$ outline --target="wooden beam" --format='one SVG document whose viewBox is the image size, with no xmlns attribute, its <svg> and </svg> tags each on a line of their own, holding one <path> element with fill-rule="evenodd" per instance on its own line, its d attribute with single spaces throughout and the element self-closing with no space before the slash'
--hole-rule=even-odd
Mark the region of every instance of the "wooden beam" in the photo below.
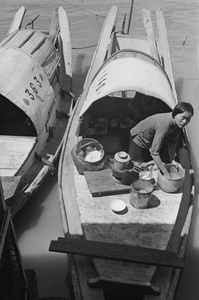
<svg viewBox="0 0 199 300">
<path fill-rule="evenodd" d="M 63 55 L 65 70 L 66 74 L 70 76 L 72 79 L 72 51 L 70 35 L 70 31 L 69 20 L 65 10 L 61 7 L 59 7 L 58 10 L 58 17 L 60 29 L 60 34 L 62 42 L 63 51 Z"/>
<path fill-rule="evenodd" d="M 56 7 L 53 14 L 50 27 L 49 34 L 49 40 L 54 44 L 55 44 L 57 37 L 59 33 L 60 28 L 59 26 L 58 11 L 58 7 Z"/>
<path fill-rule="evenodd" d="M 173 92 L 176 102 L 177 104 L 177 96 L 175 86 L 172 69 L 171 65 L 170 52 L 168 38 L 167 30 L 165 21 L 163 13 L 164 12 L 160 9 L 156 11 L 157 25 L 159 36 L 159 49 L 163 59 L 163 67 L 165 70 L 170 80 L 172 86 Z"/>
<path fill-rule="evenodd" d="M 149 10 L 143 9 L 142 10 L 142 16 L 144 28 L 147 36 L 148 41 L 151 54 L 151 57 L 152 55 L 154 59 L 155 58 L 159 63 L 159 58 L 156 44 L 155 37 L 154 33 L 153 26 L 151 18 L 151 14 Z"/>
<path fill-rule="evenodd" d="M 7 35 L 8 35 L 21 28 L 22 23 L 26 10 L 24 6 L 21 6 L 14 16 L 12 20 L 11 24 L 7 33 Z"/>
<path fill-rule="evenodd" d="M 157 265 L 171 267 L 180 268 L 184 268 L 184 263 L 182 259 L 177 256 L 174 252 L 154 249 L 138 247 L 134 246 L 117 244 L 95 241 L 91 241 L 75 238 L 58 238 L 57 242 L 52 240 L 49 248 L 50 251 L 57 252 L 74 254 L 101 258 L 134 262 L 144 264 Z"/>
</svg>

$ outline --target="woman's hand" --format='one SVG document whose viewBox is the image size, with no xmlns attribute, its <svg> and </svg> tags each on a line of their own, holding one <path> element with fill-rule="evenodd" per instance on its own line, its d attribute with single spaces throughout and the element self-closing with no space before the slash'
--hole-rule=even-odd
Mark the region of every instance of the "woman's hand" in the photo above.
<svg viewBox="0 0 199 300">
<path fill-rule="evenodd" d="M 163 174 L 163 175 L 165 178 L 172 179 L 172 178 L 169 172 L 168 171 Z"/>
<path fill-rule="evenodd" d="M 169 172 L 162 161 L 159 155 L 155 156 L 151 155 L 155 163 L 159 169 L 161 173 L 162 173 L 164 177 L 171 179 L 171 176 Z"/>
<path fill-rule="evenodd" d="M 180 164 L 174 160 L 172 160 L 171 164 L 175 166 L 178 171 L 180 171 L 178 170 L 182 168 Z"/>
</svg>

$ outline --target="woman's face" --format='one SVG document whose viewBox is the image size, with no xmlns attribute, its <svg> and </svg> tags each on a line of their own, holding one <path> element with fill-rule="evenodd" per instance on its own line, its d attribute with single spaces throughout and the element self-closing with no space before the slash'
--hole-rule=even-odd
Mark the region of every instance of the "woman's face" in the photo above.
<svg viewBox="0 0 199 300">
<path fill-rule="evenodd" d="M 177 114 L 174 118 L 174 119 L 176 123 L 179 128 L 183 128 L 185 126 L 190 122 L 192 115 L 190 112 L 182 112 L 184 113 Z"/>
</svg>

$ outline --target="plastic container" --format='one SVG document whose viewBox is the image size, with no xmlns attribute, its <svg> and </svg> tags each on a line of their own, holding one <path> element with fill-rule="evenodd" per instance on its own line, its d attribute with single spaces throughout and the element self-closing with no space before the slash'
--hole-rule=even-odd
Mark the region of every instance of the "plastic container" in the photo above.
<svg viewBox="0 0 199 300">
<path fill-rule="evenodd" d="M 130 197 L 130 202 L 132 206 L 139 209 L 143 209 L 148 207 L 149 201 L 153 192 L 153 185 L 148 181 L 140 179 L 136 179 L 132 184 L 131 192 Z"/>
<path fill-rule="evenodd" d="M 169 164 L 165 165 L 165 166 L 169 172 L 172 178 L 173 179 L 166 178 L 159 170 L 158 172 L 157 181 L 159 188 L 165 192 L 169 193 L 173 193 L 177 191 L 181 188 L 183 187 L 185 172 L 184 170 L 180 165 L 179 168 L 176 168 L 175 165 Z"/>
</svg>

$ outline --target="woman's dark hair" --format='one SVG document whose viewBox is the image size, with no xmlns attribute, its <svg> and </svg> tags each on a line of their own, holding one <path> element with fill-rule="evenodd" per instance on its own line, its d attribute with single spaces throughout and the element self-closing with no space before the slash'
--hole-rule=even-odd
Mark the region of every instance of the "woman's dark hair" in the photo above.
<svg viewBox="0 0 199 300">
<path fill-rule="evenodd" d="M 172 112 L 172 116 L 173 118 L 178 114 L 184 113 L 185 112 L 189 112 L 193 117 L 194 111 L 193 107 L 190 103 L 186 102 L 180 102 L 182 103 L 178 103 L 174 108 Z"/>
</svg>

